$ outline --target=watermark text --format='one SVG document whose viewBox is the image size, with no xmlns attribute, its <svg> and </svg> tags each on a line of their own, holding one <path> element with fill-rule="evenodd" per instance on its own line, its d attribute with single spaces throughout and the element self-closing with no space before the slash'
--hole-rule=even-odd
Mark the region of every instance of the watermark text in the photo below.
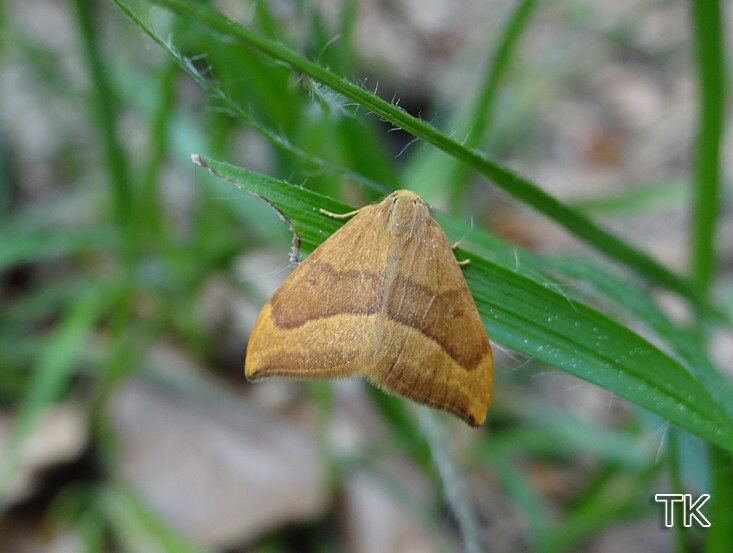
<svg viewBox="0 0 733 553">
<path fill-rule="evenodd" d="M 668 493 L 666 494 L 655 494 L 654 498 L 656 503 L 664 503 L 664 527 L 675 527 L 675 511 L 678 511 L 682 518 L 682 526 L 691 528 L 693 519 L 697 522 L 698 525 L 705 528 L 710 527 L 710 523 L 700 510 L 703 505 L 710 499 L 710 494 L 702 494 L 693 501 L 692 495 L 679 493 L 675 494 Z M 674 509 L 674 504 L 680 504 L 680 509 Z"/>
</svg>

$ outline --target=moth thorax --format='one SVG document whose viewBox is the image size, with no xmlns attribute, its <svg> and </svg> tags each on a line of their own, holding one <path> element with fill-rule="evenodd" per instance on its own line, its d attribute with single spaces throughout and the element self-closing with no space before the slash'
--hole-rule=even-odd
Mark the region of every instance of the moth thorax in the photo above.
<svg viewBox="0 0 733 553">
<path fill-rule="evenodd" d="M 394 240 L 405 241 L 413 234 L 415 227 L 419 222 L 420 216 L 420 210 L 425 208 L 424 204 L 420 201 L 413 198 L 414 194 L 398 193 L 392 198 L 392 204 L 389 215 L 389 230 Z"/>
</svg>

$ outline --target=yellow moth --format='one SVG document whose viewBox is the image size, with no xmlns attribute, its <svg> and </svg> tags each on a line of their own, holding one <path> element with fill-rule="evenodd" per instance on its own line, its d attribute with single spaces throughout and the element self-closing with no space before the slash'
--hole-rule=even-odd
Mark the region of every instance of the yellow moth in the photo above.
<svg viewBox="0 0 733 553">
<path fill-rule="evenodd" d="M 459 265 L 444 232 L 430 214 L 427 203 L 412 191 L 400 190 L 389 195 L 380 202 L 343 215 L 325 214 L 337 217 L 354 216 L 321 245 L 294 270 L 263 307 L 250 338 L 246 353 L 245 375 L 250 380 L 276 376 L 301 379 L 361 376 L 385 391 L 452 413 L 475 427 L 484 421 L 492 393 L 493 362 L 489 340 Z"/>
</svg>

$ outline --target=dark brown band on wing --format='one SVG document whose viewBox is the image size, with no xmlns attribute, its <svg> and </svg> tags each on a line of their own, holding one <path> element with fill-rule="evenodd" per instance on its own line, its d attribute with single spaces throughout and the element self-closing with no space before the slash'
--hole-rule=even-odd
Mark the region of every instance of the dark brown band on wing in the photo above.
<svg viewBox="0 0 733 553">
<path fill-rule="evenodd" d="M 370 272 L 353 270 L 339 271 L 320 259 L 313 259 L 307 258 L 307 270 L 295 286 L 288 286 L 288 281 L 271 297 L 272 315 L 275 323 L 278 327 L 286 329 L 299 327 L 311 320 L 327 318 L 339 314 L 370 315 L 379 312 L 384 291 L 385 275 Z M 306 269 L 304 261 L 299 270 Z"/>
<path fill-rule="evenodd" d="M 389 319 L 417 330 L 440 345 L 459 365 L 468 370 L 475 369 L 490 347 L 485 331 L 467 287 L 463 286 L 439 294 L 398 274 L 393 281 L 387 308 L 387 315 Z M 283 286 L 271 299 L 273 321 L 281 328 L 296 328 L 311 320 L 327 318 L 339 314 L 370 315 L 380 311 L 385 290 L 385 275 L 364 271 L 349 270 L 340 271 L 321 259 L 309 259 L 309 265 L 305 276 L 294 286 Z"/>
<path fill-rule="evenodd" d="M 460 366 L 468 370 L 475 369 L 490 347 L 486 333 L 467 286 L 452 289 L 438 294 L 424 286 L 398 275 L 394 282 L 388 305 L 388 317 L 394 321 L 416 329 L 439 344 Z"/>
</svg>

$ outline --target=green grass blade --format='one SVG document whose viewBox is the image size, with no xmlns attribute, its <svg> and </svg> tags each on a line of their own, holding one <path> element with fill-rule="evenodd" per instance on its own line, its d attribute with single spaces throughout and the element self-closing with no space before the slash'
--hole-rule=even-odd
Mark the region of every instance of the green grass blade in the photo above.
<svg viewBox="0 0 733 553">
<path fill-rule="evenodd" d="M 623 278 L 608 269 L 579 256 L 545 258 L 504 242 L 488 234 L 474 231 L 466 224 L 439 214 L 436 217 L 448 234 L 456 237 L 465 236 L 465 242 L 469 247 L 473 246 L 486 257 L 507 270 L 519 272 L 543 286 L 552 288 L 571 300 L 583 301 L 592 292 L 594 302 L 603 301 L 623 320 L 640 321 L 657 335 L 667 348 L 673 352 L 726 411 L 733 421 L 733 384 L 713 363 L 696 335 L 687 328 L 673 323 L 656 304 L 648 290 L 638 282 L 628 278 Z M 582 284 L 579 290 L 549 276 L 558 274 Z M 581 289 L 587 293 L 579 293 Z"/>
<path fill-rule="evenodd" d="M 491 125 L 500 82 L 508 70 L 514 51 L 536 5 L 536 0 L 519 0 L 507 23 L 503 27 L 503 32 L 499 38 L 492 60 L 476 97 L 462 106 L 448 127 L 454 135 L 466 137 L 462 144 L 468 148 L 481 148 L 485 143 L 487 132 Z M 423 145 L 411 159 L 405 172 L 404 182 L 414 183 L 413 188 L 416 192 L 427 197 L 434 197 L 438 190 L 448 183 L 461 189 L 465 186 L 471 173 L 468 166 L 459 162 L 456 158 L 450 157 L 441 152 Z"/>
<path fill-rule="evenodd" d="M 417 137 L 430 143 L 467 164 L 517 199 L 533 207 L 565 228 L 571 233 L 600 251 L 635 270 L 645 278 L 675 291 L 724 320 L 729 318 L 707 302 L 704 295 L 679 276 L 657 262 L 648 255 L 600 227 L 580 212 L 566 205 L 529 180 L 517 173 L 489 159 L 480 152 L 468 148 L 421 120 L 337 75 L 316 63 L 309 61 L 285 46 L 245 28 L 205 5 L 179 0 L 154 0 L 154 3 L 167 7 L 176 13 L 193 19 L 221 35 L 236 39 L 304 73 Z"/>
<path fill-rule="evenodd" d="M 733 419 L 733 386 L 729 378 L 715 366 L 695 334 L 688 328 L 684 328 L 673 323 L 655 303 L 651 296 L 640 286 L 625 282 L 619 277 L 605 269 L 576 258 L 568 258 L 551 261 L 548 266 L 560 270 L 566 275 L 576 278 L 585 283 L 591 283 L 616 306 L 623 308 L 632 320 L 641 321 L 658 335 L 673 352 L 683 361 L 688 369 L 726 411 L 729 418 Z"/>
<path fill-rule="evenodd" d="M 113 227 L 98 227 L 68 230 L 61 232 L 56 229 L 33 232 L 32 234 L 16 234 L 12 232 L 0 234 L 0 270 L 5 270 L 16 265 L 46 259 L 59 258 L 85 251 L 119 246 L 119 235 Z"/>
<path fill-rule="evenodd" d="M 594 294 L 594 302 L 603 301 L 623 320 L 641 321 L 656 334 L 669 350 L 673 351 L 689 370 L 727 412 L 729 418 L 733 421 L 733 386 L 730 381 L 712 362 L 695 335 L 687 328 L 674 324 L 655 303 L 648 290 L 639 283 L 628 278 L 623 278 L 608 269 L 576 256 L 569 257 L 543 258 L 484 233 L 474 231 L 466 224 L 438 214 L 437 218 L 450 237 L 466 236 L 464 243 L 482 253 L 494 263 L 510 271 L 519 272 L 542 286 L 554 289 L 571 300 L 583 301 L 587 295 L 572 287 L 549 276 L 559 274 L 581 284 L 581 289 Z"/>
<path fill-rule="evenodd" d="M 471 505 L 465 485 L 465 481 L 460 476 L 455 463 L 446 446 L 450 441 L 448 435 L 447 428 L 441 425 L 434 413 L 425 407 L 420 407 L 418 411 L 421 431 L 426 438 L 431 451 L 432 457 L 441 479 L 445 501 L 452 511 L 458 524 L 465 552 L 470 553 L 478 553 L 485 549 L 475 511 Z"/>
<path fill-rule="evenodd" d="M 75 363 L 89 333 L 106 305 L 105 299 L 110 296 L 107 289 L 97 285 L 80 298 L 61 321 L 51 338 L 45 343 L 27 391 L 20 404 L 16 424 L 13 429 L 8 444 L 7 453 L 0 462 L 0 507 L 4 504 L 7 487 L 21 457 L 23 447 L 48 404 L 62 392 L 74 373 Z"/>
<path fill-rule="evenodd" d="M 599 534 L 605 529 L 612 528 L 622 521 L 649 517 L 651 509 L 647 500 L 649 496 L 644 493 L 650 486 L 650 478 L 646 473 L 632 473 L 630 479 L 624 478 L 618 482 L 611 478 L 611 473 L 607 482 L 601 482 L 598 488 L 586 494 L 583 504 L 566 515 L 559 524 L 554 525 L 548 539 L 548 550 L 557 553 L 564 553 L 568 551 L 582 551 L 582 544 L 592 537 Z"/>
<path fill-rule="evenodd" d="M 472 260 L 463 272 L 492 339 L 598 385 L 677 424 L 733 452 L 733 421 L 700 383 L 696 381 L 682 365 L 627 328 L 587 306 L 558 293 L 517 272 L 510 271 L 473 254 L 458 249 L 456 256 Z M 257 194 L 277 208 L 300 235 L 302 250 L 310 252 L 343 223 L 319 214 L 319 208 L 344 213 L 353 208 L 305 189 L 244 169 L 194 155 L 194 161 L 243 189 Z"/>
<path fill-rule="evenodd" d="M 705 532 L 704 553 L 724 553 L 728 551 L 733 543 L 733 460 L 730 453 L 711 445 L 708 450 L 712 475 L 712 479 L 710 492 L 711 496 L 710 503 L 702 511 L 710 521 L 711 525 Z"/>
<path fill-rule="evenodd" d="M 705 426 L 704 437 L 717 442 L 716 434 L 721 431 L 727 435 L 732 422 L 706 390 L 677 362 L 628 329 L 600 313 L 517 274 L 506 270 L 476 256 L 466 255 L 472 261 L 466 277 L 480 311 L 493 339 L 598 385 L 689 429 L 696 434 L 702 429 L 692 430 L 689 424 Z M 713 416 L 708 406 L 715 412 Z"/>
<path fill-rule="evenodd" d="M 129 262 L 136 248 L 134 232 L 134 198 L 129 168 L 125 152 L 117 137 L 118 131 L 117 119 L 118 109 L 106 63 L 102 60 L 102 48 L 97 35 L 98 29 L 93 20 L 96 4 L 88 0 L 74 0 L 72 3 L 75 10 L 81 44 L 88 70 L 93 82 L 94 119 L 98 123 L 111 191 L 110 196 L 118 225 L 122 238 L 123 254 Z"/>
<path fill-rule="evenodd" d="M 103 503 L 107 516 L 111 523 L 113 535 L 123 551 L 135 552 L 148 551 L 175 553 L 206 553 L 212 550 L 196 545 L 172 528 L 158 516 L 131 490 L 121 484 L 111 484 L 104 491 Z"/>
<path fill-rule="evenodd" d="M 531 536 L 535 551 L 542 553 L 549 552 L 548 542 L 549 530 L 550 526 L 547 515 L 548 509 L 539 493 L 535 490 L 516 462 L 511 456 L 511 452 L 505 447 L 497 447 L 488 441 L 482 441 L 479 454 L 482 459 L 489 463 L 506 492 L 518 507 Z"/>
<path fill-rule="evenodd" d="M 639 213 L 643 214 L 651 211 L 673 207 L 680 208 L 690 203 L 690 185 L 688 181 L 664 179 L 665 180 L 636 183 L 619 191 L 614 191 L 609 194 L 576 200 L 570 204 L 575 208 L 588 213 L 611 215 L 626 217 Z"/>
<path fill-rule="evenodd" d="M 543 402 L 532 400 L 532 410 L 525 409 L 526 402 L 519 403 L 520 408 L 510 408 L 513 419 L 522 424 L 522 432 L 519 432 L 522 443 L 518 449 L 526 453 L 570 458 L 576 455 L 592 454 L 594 459 L 611 463 L 616 466 L 637 470 L 647 465 L 654 456 L 653 448 L 657 447 L 651 440 L 625 429 L 610 428 L 572 414 L 560 407 Z M 497 432 L 492 433 L 492 441 L 515 445 L 518 432 L 516 428 L 511 428 L 503 433 Z"/>
<path fill-rule="evenodd" d="M 143 21 L 129 6 L 120 0 L 113 0 L 118 6 L 136 26 L 170 56 L 173 61 L 234 116 L 254 129 L 278 149 L 290 155 L 301 162 L 306 171 L 330 173 L 339 178 L 355 182 L 368 189 L 384 193 L 388 192 L 387 188 L 382 184 L 366 178 L 362 175 L 307 152 L 295 144 L 284 134 L 273 130 L 251 114 L 234 99 L 223 90 L 214 80 L 203 74 L 192 60 L 185 57 L 168 41 L 157 35 L 150 26 Z"/>
<path fill-rule="evenodd" d="M 719 0 L 691 0 L 695 48 L 697 56 L 698 80 L 701 90 L 701 97 L 696 148 L 695 183 L 692 210 L 693 231 L 692 236 L 692 277 L 699 290 L 707 291 L 711 283 L 715 266 L 715 231 L 720 210 L 720 191 L 721 185 L 720 154 L 725 118 L 725 65 L 723 57 L 722 16 L 722 7 Z"/>
<path fill-rule="evenodd" d="M 671 493 L 683 493 L 687 491 L 684 485 L 683 480 L 680 459 L 681 450 L 679 444 L 679 437 L 680 433 L 679 429 L 673 428 L 669 430 L 667 437 L 668 444 L 667 455 L 667 463 L 669 472 L 670 486 Z M 675 551 L 681 553 L 690 552 L 690 536 L 688 531 L 683 525 L 678 523 L 673 528 L 675 543 Z M 683 515 L 681 511 L 681 505 L 677 504 L 673 506 L 675 519 L 679 520 Z"/>
</svg>

